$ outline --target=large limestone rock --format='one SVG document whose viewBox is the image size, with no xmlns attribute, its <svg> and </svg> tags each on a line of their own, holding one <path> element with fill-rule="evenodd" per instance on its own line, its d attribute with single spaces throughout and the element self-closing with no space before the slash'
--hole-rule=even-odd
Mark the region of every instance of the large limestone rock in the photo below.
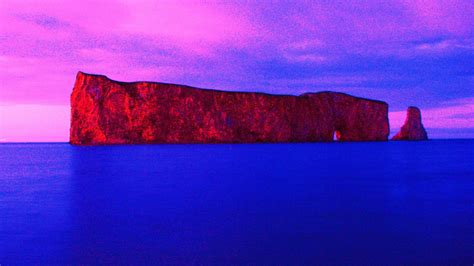
<svg viewBox="0 0 474 266">
<path fill-rule="evenodd" d="M 128 83 L 113 81 L 104 76 L 87 74 L 79 72 L 77 76 L 71 99 L 71 120 L 70 143 L 84 145 L 138 143 L 244 143 L 267 142 L 306 142 L 333 141 L 334 136 L 343 141 L 386 141 L 389 133 L 388 114 L 388 105 L 384 102 L 354 97 L 346 94 L 330 92 L 309 93 L 297 96 L 242 92 L 235 92 L 201 89 L 180 85 L 149 82 L 138 82 Z"/>
<path fill-rule="evenodd" d="M 409 107 L 407 111 L 407 116 L 404 124 L 401 129 L 391 140 L 426 140 L 428 139 L 426 131 L 422 123 L 421 118 L 421 114 L 420 110 L 416 107 Z"/>
</svg>

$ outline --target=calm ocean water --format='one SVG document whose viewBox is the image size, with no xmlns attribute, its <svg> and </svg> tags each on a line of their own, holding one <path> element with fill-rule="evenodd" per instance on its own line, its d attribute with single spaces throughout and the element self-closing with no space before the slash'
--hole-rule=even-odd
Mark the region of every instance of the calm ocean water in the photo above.
<svg viewBox="0 0 474 266">
<path fill-rule="evenodd" d="M 235 145 L 154 145 L 79 147 L 66 144 L 0 144 L 0 265 L 33 264 L 168 264 L 227 265 L 231 264 L 284 265 L 320 264 L 329 265 L 373 264 L 378 265 L 406 264 L 472 265 L 474 261 L 474 140 L 442 140 L 421 142 L 344 143 Z"/>
</svg>

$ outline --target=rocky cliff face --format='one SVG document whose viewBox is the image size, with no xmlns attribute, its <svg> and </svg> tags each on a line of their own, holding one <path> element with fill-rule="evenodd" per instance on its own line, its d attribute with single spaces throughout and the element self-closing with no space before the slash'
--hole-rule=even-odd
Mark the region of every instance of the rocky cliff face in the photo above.
<svg viewBox="0 0 474 266">
<path fill-rule="evenodd" d="M 421 118 L 421 114 L 420 110 L 416 107 L 409 107 L 407 111 L 407 116 L 404 124 L 401 129 L 391 140 L 426 140 L 428 139 L 426 131 L 422 123 Z"/>
<path fill-rule="evenodd" d="M 267 142 L 307 142 L 332 141 L 335 134 L 340 141 L 386 141 L 389 133 L 388 114 L 388 105 L 383 102 L 354 97 L 346 94 L 330 92 L 309 93 L 298 96 L 282 95 L 273 95 L 261 93 L 232 92 L 202 89 L 179 85 L 148 82 L 140 82 L 126 83 L 113 81 L 104 76 L 86 74 L 79 72 L 77 76 L 71 99 L 71 118 L 70 143 L 87 145 L 102 144 L 149 143 L 244 143 Z"/>
</svg>

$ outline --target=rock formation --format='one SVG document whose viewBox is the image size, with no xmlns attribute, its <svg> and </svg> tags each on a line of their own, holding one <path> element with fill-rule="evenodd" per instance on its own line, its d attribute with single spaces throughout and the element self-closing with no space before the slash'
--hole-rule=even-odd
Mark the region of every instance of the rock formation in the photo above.
<svg viewBox="0 0 474 266">
<path fill-rule="evenodd" d="M 409 107 L 407 111 L 407 116 L 404 124 L 401 129 L 391 140 L 428 140 L 427 134 L 423 126 L 421 119 L 421 114 L 420 110 L 416 107 Z"/>
<path fill-rule="evenodd" d="M 307 93 L 299 96 L 281 95 L 247 92 L 235 92 L 201 89 L 180 85 L 150 82 L 138 82 L 128 83 L 113 81 L 104 76 L 87 74 L 78 72 L 71 98 L 71 118 L 70 143 L 79 145 L 142 143 L 244 143 L 267 142 L 307 142 L 332 141 L 335 134 L 340 141 L 386 141 L 389 133 L 388 114 L 388 105 L 384 102 L 354 97 L 346 94 L 331 92 Z"/>
</svg>

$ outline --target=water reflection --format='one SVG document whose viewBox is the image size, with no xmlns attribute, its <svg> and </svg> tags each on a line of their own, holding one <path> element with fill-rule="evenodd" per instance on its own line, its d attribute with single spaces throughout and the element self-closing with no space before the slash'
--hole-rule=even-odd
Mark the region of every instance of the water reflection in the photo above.
<svg viewBox="0 0 474 266">
<path fill-rule="evenodd" d="M 0 262 L 24 262 L 98 264 L 148 264 L 152 262 L 172 264 L 305 264 L 388 263 L 470 262 L 469 253 L 473 238 L 465 237 L 472 228 L 468 218 L 472 218 L 472 162 L 466 158 L 470 151 L 451 153 L 446 151 L 463 149 L 460 143 L 430 142 L 426 143 L 356 143 L 245 145 L 165 145 L 78 147 L 65 144 L 0 145 L 0 194 L 0 212 L 5 215 L 0 224 Z"/>
<path fill-rule="evenodd" d="M 40 261 L 54 262 L 58 257 L 68 253 L 68 245 L 70 241 L 71 228 L 74 222 L 71 216 L 71 154 L 68 146 L 53 144 L 2 144 L 0 148 L 0 211 L 1 215 L 0 222 L 0 262 L 15 261 L 20 258 L 26 263 L 32 263 Z"/>
</svg>

